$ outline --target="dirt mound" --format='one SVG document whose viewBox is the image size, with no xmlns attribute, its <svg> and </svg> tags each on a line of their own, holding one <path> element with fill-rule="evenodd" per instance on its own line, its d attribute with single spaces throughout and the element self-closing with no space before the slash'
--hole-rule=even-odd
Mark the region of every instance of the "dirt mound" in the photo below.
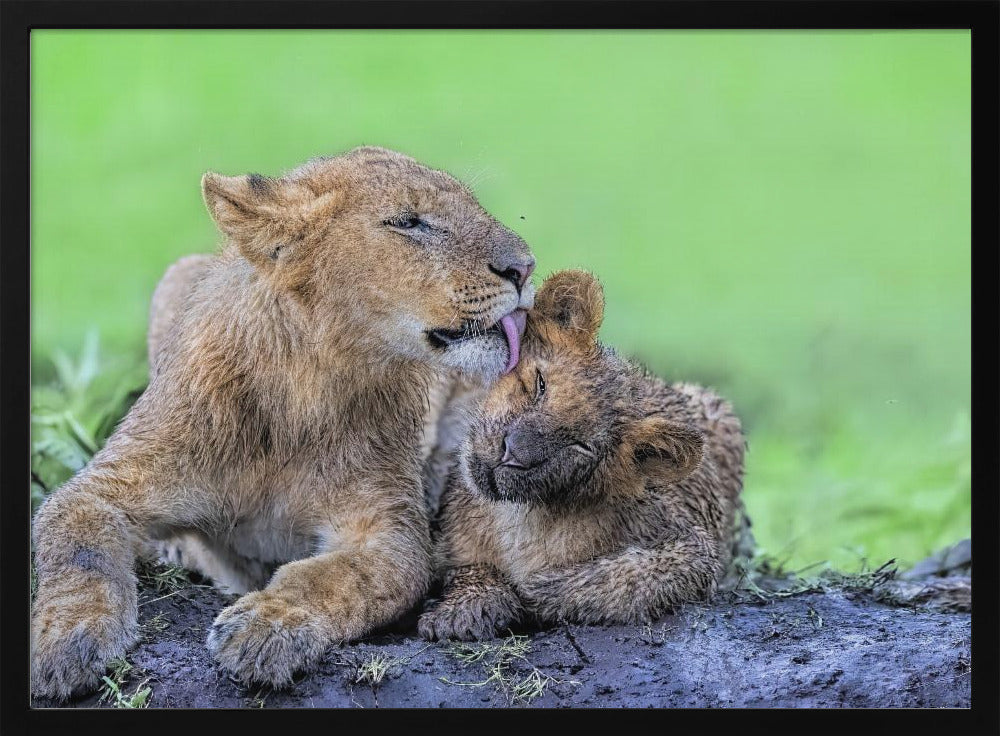
<svg viewBox="0 0 1000 736">
<path fill-rule="evenodd" d="M 690 606 L 649 626 L 564 626 L 471 645 L 430 644 L 415 637 L 413 615 L 390 630 L 361 642 L 331 649 L 316 671 L 300 676 L 294 685 L 282 691 L 239 685 L 216 667 L 203 643 L 214 616 L 232 600 L 207 587 L 156 588 L 148 579 L 142 591 L 140 613 L 146 636 L 124 664 L 111 673 L 104 691 L 67 704 L 72 707 L 409 707 L 560 706 L 597 707 L 774 707 L 969 707 L 971 614 L 897 605 L 903 601 L 874 577 L 869 586 L 809 587 L 776 596 L 755 585 L 760 594 L 726 593 L 710 604 Z"/>
</svg>

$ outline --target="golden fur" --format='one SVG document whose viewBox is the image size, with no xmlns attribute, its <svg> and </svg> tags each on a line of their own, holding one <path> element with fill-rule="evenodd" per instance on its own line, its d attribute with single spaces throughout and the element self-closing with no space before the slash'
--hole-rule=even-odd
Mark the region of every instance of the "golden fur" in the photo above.
<svg viewBox="0 0 1000 736">
<path fill-rule="evenodd" d="M 206 174 L 201 183 L 207 207 L 226 239 L 218 255 L 181 261 L 158 290 L 150 327 L 151 382 L 93 461 L 47 499 L 32 526 L 39 586 L 30 621 L 32 693 L 62 698 L 98 683 L 108 661 L 123 654 L 137 637 L 135 556 L 159 541 L 185 535 L 245 588 L 263 584 L 272 566 L 278 568 L 264 589 L 248 593 L 220 613 L 208 634 L 208 645 L 222 666 L 244 679 L 283 685 L 337 641 L 356 638 L 400 615 L 424 595 L 430 575 L 430 539 L 420 477 L 432 387 L 455 370 L 489 381 L 502 373 L 510 353 L 496 320 L 532 305 L 531 254 L 521 239 L 486 213 L 467 189 L 453 178 L 394 152 L 367 146 L 333 158 L 314 160 L 279 178 Z"/>
<path fill-rule="evenodd" d="M 491 386 L 462 449 L 459 468 L 445 489 L 436 549 L 437 567 L 445 583 L 441 601 L 430 604 L 418 623 L 421 634 L 429 639 L 491 637 L 528 616 L 544 621 L 609 622 L 645 622 L 676 605 L 711 594 L 726 568 L 742 483 L 744 443 L 740 422 L 729 404 L 707 389 L 689 384 L 666 385 L 596 341 L 603 313 L 603 295 L 598 281 L 583 271 L 564 271 L 551 276 L 542 286 L 528 320 L 524 354 L 516 370 Z"/>
</svg>

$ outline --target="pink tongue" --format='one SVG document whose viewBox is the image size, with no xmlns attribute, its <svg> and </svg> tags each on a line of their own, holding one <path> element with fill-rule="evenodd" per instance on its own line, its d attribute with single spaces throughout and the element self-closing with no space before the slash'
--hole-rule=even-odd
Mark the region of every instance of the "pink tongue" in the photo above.
<svg viewBox="0 0 1000 736">
<path fill-rule="evenodd" d="M 524 313 L 518 310 L 501 318 L 500 322 L 504 331 L 509 348 L 509 359 L 504 371 L 504 375 L 510 373 L 517 364 L 519 360 L 520 348 L 520 333 L 524 326 Z"/>
</svg>

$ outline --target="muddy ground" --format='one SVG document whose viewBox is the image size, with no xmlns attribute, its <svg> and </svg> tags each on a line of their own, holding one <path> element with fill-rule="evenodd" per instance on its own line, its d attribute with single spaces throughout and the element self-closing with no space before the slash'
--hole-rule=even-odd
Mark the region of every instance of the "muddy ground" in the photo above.
<svg viewBox="0 0 1000 736">
<path fill-rule="evenodd" d="M 299 677 L 295 685 L 281 691 L 239 685 L 216 667 L 204 645 L 207 630 L 215 615 L 232 600 L 207 587 L 187 587 L 167 593 L 145 586 L 140 600 L 145 639 L 128 655 L 133 667 L 122 680 L 123 699 L 148 687 L 147 707 L 459 707 L 532 706 L 557 707 L 967 707 L 971 704 L 970 614 L 884 605 L 871 590 L 834 589 L 760 600 L 745 596 L 722 595 L 710 605 L 692 605 L 649 626 L 561 626 L 468 648 L 428 643 L 416 637 L 413 615 L 393 628 L 362 642 L 331 649 L 317 670 Z M 113 707 L 119 699 L 94 694 L 66 704 L 70 707 Z"/>
</svg>

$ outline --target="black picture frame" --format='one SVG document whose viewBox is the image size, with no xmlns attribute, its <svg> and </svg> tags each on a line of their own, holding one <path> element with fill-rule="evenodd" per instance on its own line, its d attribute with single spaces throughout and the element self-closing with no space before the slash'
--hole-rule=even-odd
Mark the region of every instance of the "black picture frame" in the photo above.
<svg viewBox="0 0 1000 736">
<path fill-rule="evenodd" d="M 0 591 L 0 732 L 42 734 L 134 728 L 142 733 L 173 732 L 182 727 L 202 732 L 241 728 L 249 718 L 257 729 L 300 727 L 327 729 L 393 727 L 406 731 L 594 728 L 630 732 L 664 731 L 682 728 L 784 731 L 873 732 L 908 725 L 926 730 L 971 733 L 1000 731 L 998 652 L 998 462 L 998 299 L 998 130 L 1000 1 L 992 0 L 797 0 L 618 0 L 509 0 L 505 2 L 466 0 L 320 2 L 316 0 L 169 0 L 142 2 L 115 0 L 6 0 L 0 5 L 2 130 L 0 134 L 0 255 L 2 335 L 0 346 L 2 480 L 4 489 L 0 519 L 4 583 Z M 29 472 L 30 156 L 29 33 L 41 28 L 276 28 L 469 28 L 874 29 L 969 29 L 972 33 L 973 137 L 972 327 L 973 343 L 973 537 L 976 549 L 971 710 L 739 711 L 577 711 L 511 710 L 483 712 L 393 711 L 389 714 L 351 711 L 161 711 L 152 713 L 109 711 L 33 710 L 28 707 L 28 608 L 29 500 L 24 481 Z"/>
</svg>

